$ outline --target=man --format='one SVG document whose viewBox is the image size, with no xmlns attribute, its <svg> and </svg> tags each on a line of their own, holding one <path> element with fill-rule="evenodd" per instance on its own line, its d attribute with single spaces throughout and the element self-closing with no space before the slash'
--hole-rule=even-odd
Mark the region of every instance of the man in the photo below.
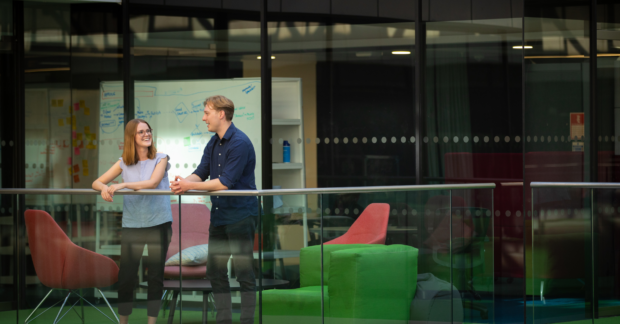
<svg viewBox="0 0 620 324">
<path fill-rule="evenodd" d="M 236 277 L 241 287 L 241 323 L 253 323 L 256 299 L 255 288 L 255 275 L 253 269 L 253 242 L 258 213 L 258 199 L 252 196 L 237 197 L 231 196 L 211 196 L 212 203 L 207 265 L 207 275 L 212 285 L 217 313 L 216 317 L 217 323 L 232 323 L 231 298 L 227 267 L 229 258 L 232 254 Z M 183 193 L 189 190 L 256 190 L 254 169 L 256 165 L 256 160 L 254 148 L 248 136 L 232 124 L 234 106 L 233 102 L 224 96 L 213 96 L 205 99 L 203 120 L 207 125 L 209 131 L 217 133 L 210 139 L 205 149 L 199 166 L 189 177 L 183 178 L 177 175 L 170 185 L 172 191 L 177 194 Z"/>
</svg>

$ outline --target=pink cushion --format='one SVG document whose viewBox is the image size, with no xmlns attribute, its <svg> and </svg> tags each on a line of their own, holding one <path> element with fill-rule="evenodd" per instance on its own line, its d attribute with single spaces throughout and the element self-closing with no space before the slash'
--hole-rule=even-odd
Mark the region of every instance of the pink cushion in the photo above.
<svg viewBox="0 0 620 324">
<path fill-rule="evenodd" d="M 182 216 L 181 221 L 182 239 L 181 246 L 181 250 L 197 245 L 208 244 L 210 219 L 210 211 L 205 205 L 199 204 L 182 204 L 181 209 Z M 167 253 L 166 260 L 178 253 L 179 253 L 179 205 L 172 205 L 172 212 L 173 220 L 171 241 Z M 206 277 L 206 265 L 198 266 L 183 266 L 182 269 L 183 278 L 198 279 Z M 166 266 L 164 270 L 164 278 L 179 278 L 179 266 Z"/>
<path fill-rule="evenodd" d="M 181 235 L 183 239 L 181 243 L 181 249 L 185 249 L 197 245 L 208 244 L 210 217 L 210 211 L 205 205 L 199 204 L 182 204 L 182 220 L 181 218 L 182 231 Z M 179 237 L 178 233 L 179 227 L 179 212 L 178 205 L 172 205 L 173 224 L 172 225 L 172 235 L 166 258 L 167 259 L 176 254 L 179 253 Z"/>
</svg>

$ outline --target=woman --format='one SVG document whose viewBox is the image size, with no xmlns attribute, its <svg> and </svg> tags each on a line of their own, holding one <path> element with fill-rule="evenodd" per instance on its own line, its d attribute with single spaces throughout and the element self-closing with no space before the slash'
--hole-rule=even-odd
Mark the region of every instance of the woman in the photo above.
<svg viewBox="0 0 620 324">
<path fill-rule="evenodd" d="M 132 313 L 133 292 L 136 285 L 137 273 L 145 244 L 148 245 L 148 257 L 145 257 L 145 265 L 148 269 L 148 291 L 147 312 L 149 324 L 156 323 L 163 291 L 163 278 L 165 259 L 170 241 L 172 217 L 169 195 L 126 195 L 123 201 L 122 233 L 121 240 L 121 261 L 119 274 L 118 309 L 121 324 L 128 323 L 128 316 Z M 132 119 L 126 126 L 124 138 L 124 148 L 122 156 L 109 170 L 93 183 L 93 189 L 98 190 L 105 201 L 112 202 L 115 191 L 122 189 L 162 189 L 169 190 L 169 181 L 167 172 L 170 167 L 167 154 L 158 153 L 153 143 L 152 129 L 146 121 L 139 119 Z M 107 184 L 122 174 L 123 182 L 109 186 Z"/>
</svg>

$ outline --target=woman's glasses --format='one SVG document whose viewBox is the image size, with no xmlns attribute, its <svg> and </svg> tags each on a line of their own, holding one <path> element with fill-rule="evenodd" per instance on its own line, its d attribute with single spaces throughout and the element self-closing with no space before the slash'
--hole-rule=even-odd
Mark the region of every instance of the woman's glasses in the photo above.
<svg viewBox="0 0 620 324">
<path fill-rule="evenodd" d="M 153 130 L 152 129 L 148 129 L 146 130 L 142 130 L 137 132 L 138 135 L 140 136 L 151 135 Z"/>
</svg>

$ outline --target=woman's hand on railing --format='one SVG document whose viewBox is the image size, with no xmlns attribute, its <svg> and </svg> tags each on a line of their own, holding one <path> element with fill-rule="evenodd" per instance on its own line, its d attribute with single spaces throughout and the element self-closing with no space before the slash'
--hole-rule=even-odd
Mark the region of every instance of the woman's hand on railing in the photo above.
<svg viewBox="0 0 620 324">
<path fill-rule="evenodd" d="M 113 200 L 112 196 L 108 193 L 108 189 L 109 189 L 107 185 L 104 185 L 101 189 L 101 196 L 105 201 L 109 202 L 113 202 Z"/>
<path fill-rule="evenodd" d="M 115 191 L 120 190 L 126 188 L 125 183 L 117 183 L 119 184 L 115 184 L 108 187 L 106 191 L 108 191 L 107 192 L 111 198 L 112 199 Z"/>
</svg>

